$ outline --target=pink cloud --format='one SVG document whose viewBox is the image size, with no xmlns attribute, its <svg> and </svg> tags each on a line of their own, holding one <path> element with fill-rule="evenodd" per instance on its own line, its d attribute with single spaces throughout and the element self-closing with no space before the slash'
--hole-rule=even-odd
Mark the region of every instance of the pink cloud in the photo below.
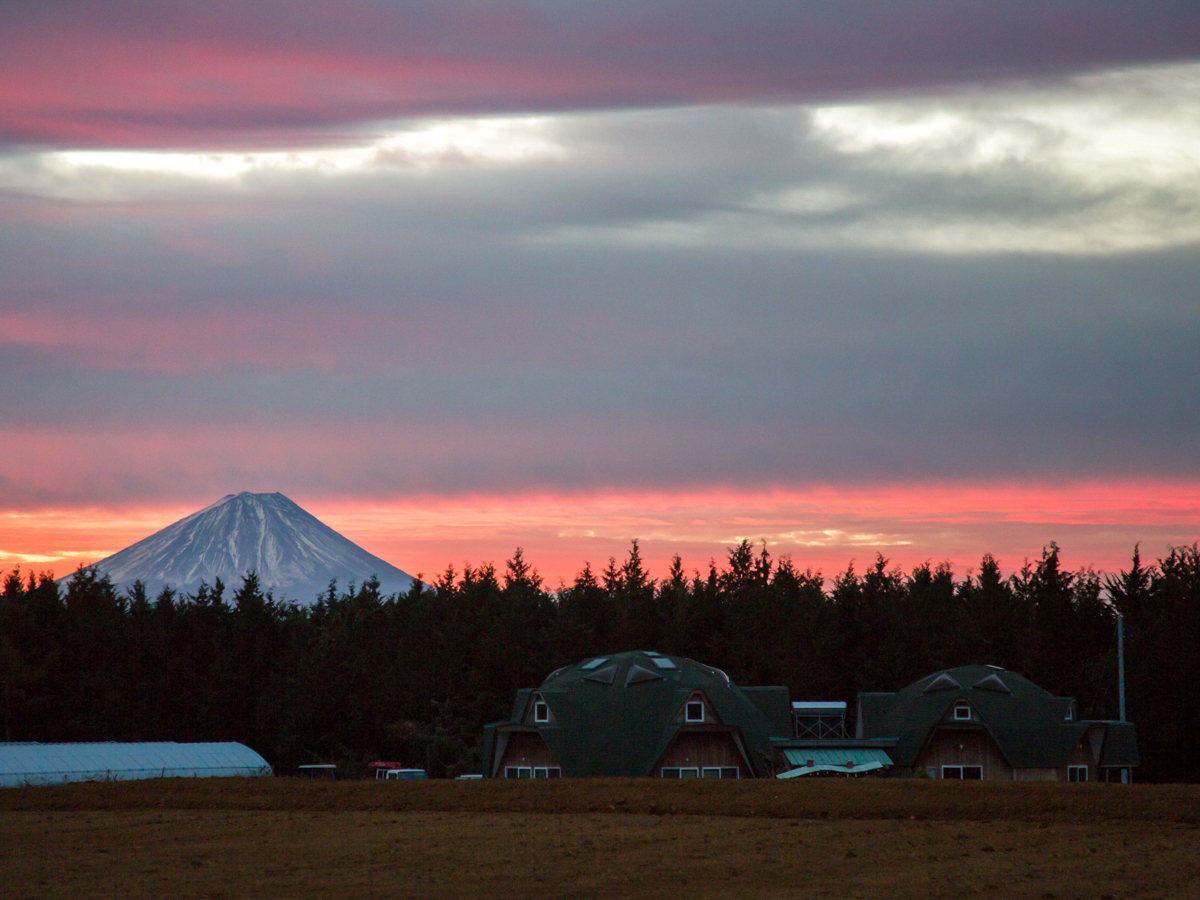
<svg viewBox="0 0 1200 900">
<path fill-rule="evenodd" d="M 863 0 L 825 9 L 791 4 L 733 8 L 723 4 L 408 4 L 385 7 L 367 2 L 260 4 L 80 3 L 6 10 L 0 17 L 0 141 L 85 146 L 163 146 L 294 141 L 305 132 L 378 118 L 441 112 L 553 109 L 712 101 L 801 99 L 1072 70 L 1084 67 L 1195 56 L 1196 10 L 1185 5 L 1149 11 L 1141 4 L 1073 4 L 1065 8 L 1025 2 L 896 4 Z"/>
<path fill-rule="evenodd" d="M 880 553 L 905 570 L 926 561 L 951 560 L 961 578 L 988 551 L 999 558 L 1006 574 L 1014 571 L 1054 539 L 1062 546 L 1065 565 L 1114 572 L 1127 565 L 1135 542 L 1149 559 L 1164 554 L 1168 546 L 1196 541 L 1200 505 L 1200 481 L 1108 481 L 1052 485 L 1030 482 L 989 485 L 938 483 L 837 486 L 744 491 L 730 489 L 454 496 L 426 495 L 379 499 L 292 495 L 305 508 L 371 552 L 411 572 L 433 577 L 451 564 L 494 562 L 499 566 L 520 545 L 551 586 L 572 579 L 586 560 L 599 570 L 611 555 L 621 561 L 636 537 L 654 576 L 662 577 L 674 552 L 681 555 L 687 568 L 705 571 L 710 557 L 723 564 L 727 549 L 739 540 L 766 541 L 773 556 L 790 555 L 801 568 L 811 567 L 832 578 L 854 559 L 860 572 Z M 188 507 L 178 503 L 0 511 L 0 566 L 63 573 L 124 547 L 217 498 L 216 493 Z"/>
</svg>

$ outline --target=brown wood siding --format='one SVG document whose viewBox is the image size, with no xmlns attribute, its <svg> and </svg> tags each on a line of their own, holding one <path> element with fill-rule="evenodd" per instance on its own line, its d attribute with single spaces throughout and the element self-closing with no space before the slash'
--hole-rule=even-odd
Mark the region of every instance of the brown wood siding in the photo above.
<svg viewBox="0 0 1200 900">
<path fill-rule="evenodd" d="M 1060 777 L 1060 770 L 1052 768 L 1030 768 L 1026 769 L 1015 769 L 1014 780 L 1021 781 L 1057 781 L 1065 777 L 1065 769 Z"/>
<path fill-rule="evenodd" d="M 1068 766 L 1086 765 L 1088 770 L 1087 781 L 1099 780 L 1098 768 L 1095 764 L 1095 760 L 1090 750 L 1089 743 L 1085 740 L 1082 745 L 1073 751 L 1068 758 Z M 1068 781 L 1068 772 L 1066 766 L 1061 771 L 1060 781 Z"/>
<path fill-rule="evenodd" d="M 741 778 L 752 777 L 731 735 L 725 732 L 697 731 L 681 731 L 656 764 L 651 773 L 654 777 L 661 777 L 661 768 L 666 767 L 739 767 Z"/>
<path fill-rule="evenodd" d="M 915 768 L 919 770 L 933 767 L 937 768 L 937 777 L 941 778 L 941 767 L 945 765 L 982 765 L 984 780 L 1013 780 L 1012 770 L 987 732 L 981 729 L 961 728 L 937 728 L 918 757 Z"/>
<path fill-rule="evenodd" d="M 507 743 L 497 773 L 498 777 L 503 777 L 505 766 L 559 766 L 559 761 L 537 732 L 514 732 L 509 734 Z"/>
</svg>

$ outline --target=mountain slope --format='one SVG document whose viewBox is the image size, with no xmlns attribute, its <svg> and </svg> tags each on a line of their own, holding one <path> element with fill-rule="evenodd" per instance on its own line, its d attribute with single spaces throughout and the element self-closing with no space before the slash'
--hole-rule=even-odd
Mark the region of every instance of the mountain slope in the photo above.
<svg viewBox="0 0 1200 900">
<path fill-rule="evenodd" d="M 250 568 L 257 571 L 263 590 L 272 589 L 277 599 L 285 597 L 307 603 L 327 588 L 331 577 L 344 589 L 351 579 L 360 583 L 373 574 L 379 578 L 383 594 L 406 590 L 413 584 L 411 576 L 361 548 L 281 494 L 242 493 L 232 494 L 95 564 L 96 571 L 108 574 L 116 585 L 125 589 L 140 578 L 153 596 L 165 585 L 184 591 L 194 591 L 203 580 L 212 585 L 218 576 L 232 590 L 240 586 L 242 577 Z"/>
</svg>

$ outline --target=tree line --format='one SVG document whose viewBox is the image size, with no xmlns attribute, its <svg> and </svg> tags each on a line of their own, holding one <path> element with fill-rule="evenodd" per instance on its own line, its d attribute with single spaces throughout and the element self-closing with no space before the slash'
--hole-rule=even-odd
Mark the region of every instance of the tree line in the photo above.
<svg viewBox="0 0 1200 900">
<path fill-rule="evenodd" d="M 794 699 L 854 700 L 858 691 L 892 691 L 936 670 L 971 663 L 990 663 L 1014 670 L 1056 694 L 1075 696 L 1080 718 L 1117 718 L 1116 616 L 1124 616 L 1128 717 L 1138 724 L 1143 780 L 1196 780 L 1200 773 L 1200 555 L 1196 546 L 1176 548 L 1149 566 L 1135 549 L 1130 567 L 1115 576 L 1063 569 L 1056 544 L 1008 576 L 989 554 L 976 571 L 959 579 L 947 563 L 899 571 L 880 556 L 861 575 L 852 564 L 830 580 L 747 542 L 730 549 L 725 562 L 688 573 L 677 555 L 663 578 L 651 578 L 635 541 L 623 563 L 612 558 L 600 572 L 586 564 L 572 582 L 550 590 L 518 549 L 503 566 L 449 567 L 428 585 L 418 580 L 408 592 L 383 596 L 376 580 L 330 588 L 309 606 L 278 600 L 249 571 L 235 591 L 218 581 L 187 595 L 166 589 L 152 598 L 140 583 L 123 592 L 90 568 L 80 568 L 62 588 L 47 574 L 9 573 L 0 592 L 0 711 L 4 741 L 243 741 L 284 774 L 310 762 L 336 762 L 346 774 L 363 774 L 370 759 L 392 759 L 443 776 L 478 770 L 481 726 L 508 717 L 516 689 L 535 686 L 556 667 L 627 649 L 652 649 L 720 666 L 739 684 L 787 684 Z"/>
</svg>

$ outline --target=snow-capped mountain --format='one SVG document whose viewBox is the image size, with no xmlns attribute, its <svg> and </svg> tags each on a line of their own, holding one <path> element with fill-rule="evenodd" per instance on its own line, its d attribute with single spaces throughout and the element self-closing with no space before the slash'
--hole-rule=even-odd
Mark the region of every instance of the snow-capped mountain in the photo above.
<svg viewBox="0 0 1200 900">
<path fill-rule="evenodd" d="M 250 569 L 257 571 L 263 591 L 271 589 L 277 599 L 287 598 L 303 603 L 313 602 L 334 577 L 343 591 L 352 579 L 360 584 L 372 575 L 378 576 L 383 594 L 407 590 L 413 582 L 411 576 L 354 544 L 280 493 L 260 494 L 245 492 L 231 495 L 94 564 L 97 571 L 108 574 L 119 588 L 127 588 L 140 578 L 152 596 L 166 585 L 185 592 L 194 591 L 203 580 L 211 586 L 218 577 L 227 585 L 226 599 L 242 584 L 242 576 Z"/>
</svg>

